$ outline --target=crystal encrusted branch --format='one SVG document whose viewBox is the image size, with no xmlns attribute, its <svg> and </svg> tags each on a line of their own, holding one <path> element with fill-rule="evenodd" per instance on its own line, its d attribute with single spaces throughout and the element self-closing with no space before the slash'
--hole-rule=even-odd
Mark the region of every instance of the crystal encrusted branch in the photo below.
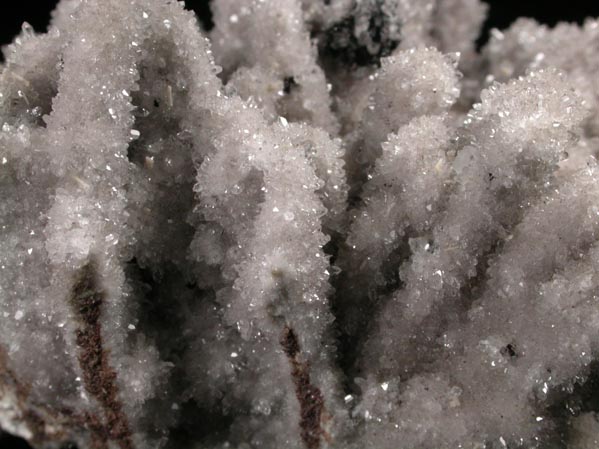
<svg viewBox="0 0 599 449">
<path fill-rule="evenodd" d="M 595 449 L 599 445 L 598 362 L 599 177 L 596 156 L 599 149 L 599 28 L 596 20 L 550 28 L 522 18 L 503 32 L 493 30 L 488 44 L 478 52 L 475 43 L 487 9 L 479 0 L 211 0 L 214 28 L 205 30 L 181 2 L 170 0 L 62 0 L 45 35 L 27 26 L 4 51 L 0 75 L 0 429 L 22 437 L 35 447 L 124 448 L 352 449 L 555 448 Z"/>
</svg>

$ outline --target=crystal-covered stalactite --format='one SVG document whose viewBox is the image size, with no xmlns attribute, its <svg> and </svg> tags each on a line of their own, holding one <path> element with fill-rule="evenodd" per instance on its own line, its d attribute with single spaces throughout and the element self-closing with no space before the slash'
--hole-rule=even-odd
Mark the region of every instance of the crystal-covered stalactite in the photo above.
<svg viewBox="0 0 599 449">
<path fill-rule="evenodd" d="M 523 18 L 504 31 L 493 30 L 489 42 L 478 51 L 475 43 L 488 8 L 478 0 L 211 0 L 214 28 L 204 30 L 195 16 L 176 0 L 61 0 L 46 33 L 36 33 L 27 23 L 4 52 L 0 79 L 0 430 L 24 439 L 34 448 L 127 449 L 432 449 L 477 448 L 594 449 L 599 447 L 599 270 L 599 27 L 596 19 L 551 28 Z"/>
</svg>

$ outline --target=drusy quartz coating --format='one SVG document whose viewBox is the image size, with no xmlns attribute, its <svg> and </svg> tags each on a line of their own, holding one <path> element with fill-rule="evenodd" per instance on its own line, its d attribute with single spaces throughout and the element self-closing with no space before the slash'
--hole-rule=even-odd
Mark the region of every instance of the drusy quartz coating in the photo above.
<svg viewBox="0 0 599 449">
<path fill-rule="evenodd" d="M 206 31 L 180 1 L 170 0 L 62 0 L 46 34 L 36 34 L 28 24 L 5 52 L 0 74 L 0 429 L 26 439 L 34 448 L 127 449 L 480 449 L 484 448 L 589 449 L 599 448 L 599 166 L 599 24 L 594 20 L 549 28 L 524 18 L 505 31 L 494 30 L 488 44 L 478 52 L 474 43 L 487 10 L 478 0 L 212 0 L 214 28 Z"/>
</svg>

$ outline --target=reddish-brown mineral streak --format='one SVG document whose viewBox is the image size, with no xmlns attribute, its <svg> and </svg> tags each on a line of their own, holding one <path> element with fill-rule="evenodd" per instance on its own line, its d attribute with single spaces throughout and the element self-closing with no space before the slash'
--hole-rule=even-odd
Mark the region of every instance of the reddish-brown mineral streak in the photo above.
<svg viewBox="0 0 599 449">
<path fill-rule="evenodd" d="M 300 345 L 295 333 L 292 329 L 286 326 L 283 331 L 280 341 L 281 346 L 288 358 L 291 366 L 291 373 L 296 391 L 296 396 L 300 405 L 300 421 L 301 437 L 308 449 L 316 449 L 320 447 L 320 441 L 322 436 L 327 437 L 326 433 L 321 426 L 321 420 L 323 416 L 324 408 L 324 400 L 321 391 L 311 383 L 308 363 L 299 361 Z"/>
<path fill-rule="evenodd" d="M 116 441 L 121 449 L 133 449 L 133 443 L 129 424 L 118 395 L 118 389 L 116 381 L 116 373 L 109 364 L 108 353 L 103 347 L 100 318 L 104 294 L 99 287 L 96 275 L 96 264 L 92 260 L 80 269 L 75 280 L 71 295 L 71 304 L 77 317 L 78 325 L 76 332 L 76 343 L 79 349 L 79 362 L 83 375 L 84 386 L 91 396 L 95 398 L 102 407 L 105 419 L 104 426 L 92 419 L 87 420 L 94 433 L 97 447 L 103 447 L 108 440 Z"/>
</svg>

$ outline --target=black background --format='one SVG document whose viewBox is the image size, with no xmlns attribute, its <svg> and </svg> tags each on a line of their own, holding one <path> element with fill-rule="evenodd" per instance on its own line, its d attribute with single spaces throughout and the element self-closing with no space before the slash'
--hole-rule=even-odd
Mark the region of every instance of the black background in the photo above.
<svg viewBox="0 0 599 449">
<path fill-rule="evenodd" d="M 515 19 L 521 16 L 532 17 L 545 24 L 553 25 L 559 21 L 565 21 L 581 23 L 588 16 L 599 17 L 599 0 L 572 0 L 559 2 L 551 0 L 483 0 L 490 5 L 490 13 L 479 43 L 485 42 L 489 30 L 495 27 L 501 29 L 508 27 Z M 27 21 L 38 31 L 45 31 L 51 13 L 58 0 L 4 0 L 2 6 L 5 8 L 0 15 L 0 46 L 9 43 L 19 31 L 23 22 Z M 185 0 L 186 7 L 195 11 L 205 25 L 209 25 L 211 21 L 209 6 L 209 0 Z"/>
<path fill-rule="evenodd" d="M 479 42 L 480 45 L 487 40 L 488 31 L 492 28 L 505 29 L 517 18 L 522 16 L 535 18 L 539 22 L 554 26 L 558 21 L 565 21 L 582 23 L 585 17 L 599 17 L 599 0 L 570 0 L 566 2 L 519 0 L 485 0 L 490 6 L 489 15 Z M 50 18 L 50 14 L 58 0 L 3 0 L 3 10 L 0 14 L 0 45 L 9 44 L 19 32 L 23 22 L 27 21 L 39 32 L 45 31 Z M 204 25 L 210 28 L 211 24 L 209 0 L 185 0 L 186 7 L 195 11 Z M 0 434 L 0 449 L 29 449 L 28 445 L 21 440 L 5 434 Z"/>
</svg>

